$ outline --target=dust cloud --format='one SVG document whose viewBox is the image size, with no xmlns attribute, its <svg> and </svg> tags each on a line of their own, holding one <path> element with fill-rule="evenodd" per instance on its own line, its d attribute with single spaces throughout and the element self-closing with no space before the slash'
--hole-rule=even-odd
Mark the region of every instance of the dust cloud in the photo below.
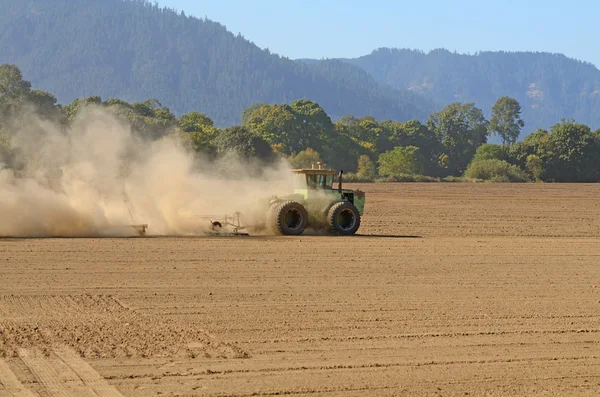
<svg viewBox="0 0 600 397">
<path fill-rule="evenodd" d="M 258 163 L 240 161 L 234 154 L 214 162 L 199 158 L 172 134 L 155 141 L 144 140 L 132 132 L 129 126 L 113 115 L 101 109 L 85 108 L 67 129 L 56 123 L 43 120 L 32 114 L 25 115 L 26 121 L 18 124 L 28 126 L 13 133 L 12 145 L 13 159 L 0 158 L 0 237 L 59 237 L 131 236 L 139 233 L 131 225 L 148 224 L 147 235 L 201 235 L 210 231 L 210 221 L 240 211 L 248 224 L 258 223 L 265 212 L 265 202 L 271 195 L 289 192 L 292 184 L 287 163 L 283 161 L 273 166 L 261 168 L 260 177 L 255 176 Z"/>
</svg>

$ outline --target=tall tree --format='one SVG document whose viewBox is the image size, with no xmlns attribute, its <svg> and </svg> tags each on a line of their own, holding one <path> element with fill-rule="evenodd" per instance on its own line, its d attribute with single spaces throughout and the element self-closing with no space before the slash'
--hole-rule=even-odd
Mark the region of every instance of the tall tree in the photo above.
<svg viewBox="0 0 600 397">
<path fill-rule="evenodd" d="M 438 175 L 440 171 L 439 156 L 443 152 L 443 148 L 435 132 L 431 131 L 427 126 L 416 120 L 412 120 L 402 123 L 391 121 L 385 121 L 381 123 L 386 132 L 389 144 L 392 148 L 398 146 L 414 146 L 419 147 L 420 153 L 423 157 L 425 161 L 425 173 L 428 175 Z"/>
<path fill-rule="evenodd" d="M 266 160 L 271 158 L 273 154 L 272 149 L 266 141 L 252 133 L 243 127 L 235 126 L 220 131 L 214 142 L 218 154 L 222 156 L 227 154 L 232 151 L 242 158 L 258 158 Z"/>
<path fill-rule="evenodd" d="M 585 180 L 585 176 L 586 171 L 583 166 L 590 139 L 592 137 L 591 130 L 587 125 L 579 124 L 572 120 L 564 120 L 553 126 L 549 135 L 549 140 L 552 146 L 553 157 L 547 170 L 549 176 L 557 181 L 565 182 Z"/>
<path fill-rule="evenodd" d="M 462 174 L 474 155 L 478 147 L 487 142 L 487 133 L 488 122 L 485 118 L 481 109 L 476 108 L 473 103 L 469 103 L 463 104 L 456 102 L 447 106 L 440 112 L 432 114 L 429 118 L 427 125 L 430 130 L 434 131 L 444 148 L 447 159 L 446 165 L 449 172 L 455 175 Z"/>
<path fill-rule="evenodd" d="M 525 124 L 521 117 L 521 107 L 519 103 L 516 99 L 507 96 L 503 96 L 497 100 L 492 109 L 492 114 L 488 128 L 490 133 L 501 137 L 503 145 L 509 144 L 510 145 L 514 144 L 517 140 L 521 131 Z"/>
<path fill-rule="evenodd" d="M 245 127 L 268 142 L 272 145 L 278 145 L 283 144 L 283 153 L 297 153 L 309 147 L 319 151 L 323 148 L 323 144 L 332 136 L 334 127 L 330 118 L 321 106 L 315 102 L 307 100 L 298 100 L 289 105 L 285 104 L 279 105 L 262 105 L 257 108 L 251 107 L 252 113 L 244 112 L 243 117 Z"/>
<path fill-rule="evenodd" d="M 265 140 L 272 145 L 280 145 L 282 152 L 288 154 L 306 149 L 297 144 L 297 139 L 294 139 L 294 134 L 301 126 L 297 124 L 298 120 L 295 116 L 293 109 L 288 105 L 263 104 L 257 107 L 252 106 L 243 112 L 243 125 L 255 134 Z"/>
<path fill-rule="evenodd" d="M 359 179 L 370 181 L 374 180 L 377 174 L 374 162 L 366 155 L 361 155 L 358 160 L 357 169 L 357 175 Z"/>
<path fill-rule="evenodd" d="M 213 146 L 213 142 L 218 134 L 218 130 L 214 127 L 212 119 L 202 113 L 196 112 L 191 112 L 180 117 L 178 121 L 179 127 L 181 131 L 180 137 L 191 144 L 191 146 L 196 152 L 200 152 L 206 154 L 211 154 L 216 150 Z"/>
<path fill-rule="evenodd" d="M 214 128 L 213 120 L 209 117 L 202 113 L 196 112 L 191 112 L 180 117 L 178 121 L 179 126 L 183 132 L 199 132 L 208 129 Z"/>
<path fill-rule="evenodd" d="M 420 161 L 419 148 L 412 146 L 406 147 L 396 147 L 392 150 L 384 153 L 379 156 L 379 174 L 382 176 L 399 176 L 405 174 L 422 174 L 423 170 L 422 162 Z"/>
<path fill-rule="evenodd" d="M 292 139 L 292 144 L 297 144 L 299 148 L 303 148 L 311 147 L 316 149 L 320 149 L 321 143 L 327 139 L 333 133 L 333 124 L 330 118 L 323 108 L 317 102 L 306 100 L 298 100 L 290 104 L 296 118 L 296 132 Z"/>
</svg>

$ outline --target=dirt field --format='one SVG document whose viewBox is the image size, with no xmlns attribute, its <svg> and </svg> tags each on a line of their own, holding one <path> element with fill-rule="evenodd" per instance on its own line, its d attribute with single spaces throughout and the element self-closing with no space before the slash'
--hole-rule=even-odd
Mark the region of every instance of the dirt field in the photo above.
<svg viewBox="0 0 600 397">
<path fill-rule="evenodd" d="M 402 184 L 361 186 L 367 193 L 367 207 L 360 236 L 345 238 L 313 236 L 291 237 L 76 239 L 0 239 L 0 397 L 83 397 L 335 395 L 432 396 L 596 396 L 600 394 L 600 185 Z"/>
</svg>

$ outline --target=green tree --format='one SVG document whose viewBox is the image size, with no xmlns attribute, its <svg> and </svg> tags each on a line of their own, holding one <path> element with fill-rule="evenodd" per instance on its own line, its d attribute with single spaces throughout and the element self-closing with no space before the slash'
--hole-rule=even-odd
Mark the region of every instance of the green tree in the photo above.
<svg viewBox="0 0 600 397">
<path fill-rule="evenodd" d="M 0 125 L 0 170 L 4 168 L 11 162 L 12 146 L 12 141 L 6 130 Z"/>
<path fill-rule="evenodd" d="M 178 124 L 181 131 L 180 137 L 186 141 L 195 151 L 210 155 L 214 155 L 216 150 L 214 147 L 213 142 L 219 132 L 214 126 L 212 119 L 202 113 L 196 112 L 191 112 L 182 116 L 178 120 Z"/>
<path fill-rule="evenodd" d="M 522 168 L 526 166 L 526 160 L 529 155 L 536 153 L 535 147 L 524 142 L 517 142 L 509 147 L 506 161 L 512 164 L 514 164 Z"/>
<path fill-rule="evenodd" d="M 432 114 L 429 118 L 426 126 L 431 130 L 435 132 L 444 149 L 444 153 L 448 156 L 446 168 L 452 174 L 459 175 L 464 171 L 474 155 L 477 148 L 487 142 L 487 130 L 488 122 L 485 118 L 481 109 L 476 108 L 473 103 L 469 103 L 463 104 L 456 102 L 447 106 L 440 112 Z"/>
<path fill-rule="evenodd" d="M 348 134 L 348 127 L 336 121 L 332 132 L 323 143 L 324 148 L 322 150 L 323 155 L 328 161 L 331 167 L 340 170 L 347 172 L 351 172 L 355 171 L 358 163 L 358 158 L 362 155 L 376 156 L 371 149 L 367 148 Z"/>
<path fill-rule="evenodd" d="M 539 180 L 542 178 L 544 171 L 544 167 L 541 159 L 535 154 L 530 154 L 532 155 L 527 156 L 525 169 L 534 179 Z"/>
<path fill-rule="evenodd" d="M 465 172 L 464 176 L 469 178 L 494 181 L 499 182 L 524 182 L 528 180 L 527 176 L 523 172 L 519 167 L 502 160 L 494 159 L 488 159 L 471 163 Z"/>
<path fill-rule="evenodd" d="M 495 159 L 500 160 L 506 160 L 508 156 L 507 155 L 507 150 L 502 145 L 492 144 L 484 144 L 477 149 L 475 155 L 472 161 L 473 162 L 485 160 Z"/>
<path fill-rule="evenodd" d="M 507 144 L 511 145 L 516 142 L 525 123 L 521 118 L 521 107 L 518 101 L 514 98 L 503 96 L 497 100 L 492 109 L 492 114 L 488 127 L 490 134 L 494 134 L 501 137 L 503 145 Z"/>
<path fill-rule="evenodd" d="M 289 157 L 288 160 L 292 167 L 297 168 L 310 168 L 318 163 L 322 161 L 320 156 L 318 152 L 317 152 L 311 148 L 307 148 L 306 150 L 301 151 L 298 153 Z"/>
<path fill-rule="evenodd" d="M 223 156 L 231 152 L 236 153 L 239 157 L 248 159 L 251 158 L 259 158 L 265 160 L 270 160 L 274 154 L 271 147 L 266 141 L 250 132 L 248 129 L 238 126 L 221 130 L 214 140 L 215 147 L 218 155 Z"/>
<path fill-rule="evenodd" d="M 375 179 L 376 175 L 376 168 L 374 163 L 369 156 L 365 155 L 361 155 L 358 160 L 357 173 L 357 177 L 362 180 L 371 181 Z"/>
<path fill-rule="evenodd" d="M 31 89 L 31 83 L 23 79 L 23 76 L 20 70 L 17 66 L 10 64 L 2 64 L 0 67 L 0 110 L 5 109 L 9 106 L 22 102 L 28 97 Z"/>
<path fill-rule="evenodd" d="M 71 119 L 82 108 L 90 105 L 101 106 L 129 124 L 135 133 L 148 139 L 159 139 L 168 135 L 177 129 L 178 121 L 168 107 L 163 107 L 158 100 L 153 99 L 142 102 L 138 102 L 130 104 L 124 101 L 117 99 L 110 99 L 104 102 L 98 97 L 91 97 L 74 101 L 67 110 Z"/>
<path fill-rule="evenodd" d="M 196 112 L 191 112 L 184 115 L 179 118 L 178 123 L 181 130 L 185 132 L 196 132 L 203 131 L 208 128 L 214 128 L 214 124 L 212 119 L 202 113 Z"/>
<path fill-rule="evenodd" d="M 56 105 L 57 101 L 56 97 L 52 94 L 44 91 L 36 90 L 32 90 L 28 96 L 28 100 L 40 111 L 48 113 L 56 110 Z"/>
<path fill-rule="evenodd" d="M 118 106 L 127 108 L 132 109 L 133 109 L 132 105 L 129 103 L 123 100 L 116 98 L 112 98 L 103 102 L 103 105 L 107 107 L 115 106 L 116 107 Z"/>
<path fill-rule="evenodd" d="M 0 152 L 1 154 L 3 150 L 5 151 L 9 150 L 11 147 L 11 139 L 6 130 L 1 126 L 0 127 Z"/>
<path fill-rule="evenodd" d="M 295 147 L 291 148 L 292 152 L 294 149 L 311 147 L 317 149 L 321 149 L 322 145 L 333 132 L 333 124 L 330 118 L 321 106 L 315 102 L 307 100 L 299 100 L 292 103 L 291 108 L 296 119 L 294 125 L 295 127 L 291 142 Z"/>
<path fill-rule="evenodd" d="M 160 109 L 163 105 L 157 99 L 153 98 L 147 100 L 143 102 L 135 102 L 131 104 L 131 105 L 137 114 L 144 117 L 153 117 L 156 110 Z"/>
<path fill-rule="evenodd" d="M 549 163 L 554 155 L 553 148 L 552 150 L 553 145 L 550 141 L 548 131 L 539 128 L 538 130 L 526 136 L 522 142 L 518 142 L 510 146 L 508 150 L 509 156 L 508 161 L 522 168 L 526 167 L 527 161 L 527 156 L 535 154 L 543 164 Z"/>
<path fill-rule="evenodd" d="M 248 121 L 254 112 L 255 111 L 260 108 L 266 105 L 268 105 L 264 103 L 254 103 L 254 104 L 246 108 L 242 111 L 241 120 L 242 126 L 246 126 Z"/>
<path fill-rule="evenodd" d="M 63 107 L 63 111 L 65 115 L 69 121 L 73 121 L 73 120 L 81 110 L 88 106 L 99 106 L 103 105 L 101 97 L 97 96 L 93 96 L 85 98 L 79 98 L 75 99 L 72 103 Z"/>
<path fill-rule="evenodd" d="M 153 117 L 157 119 L 160 122 L 168 124 L 172 124 L 175 120 L 176 122 L 176 117 L 168 107 L 163 106 L 159 109 L 155 110 Z"/>
<path fill-rule="evenodd" d="M 424 160 L 424 171 L 426 175 L 437 176 L 442 175 L 442 170 L 438 159 L 443 152 L 443 147 L 436 134 L 425 125 L 416 120 L 411 120 L 403 123 L 392 121 L 385 121 L 381 123 L 391 147 L 402 146 L 415 146 L 419 147 L 421 155 Z"/>
<path fill-rule="evenodd" d="M 382 176 L 398 176 L 406 174 L 422 174 L 423 170 L 423 166 L 419 158 L 419 148 L 412 146 L 406 147 L 396 147 L 392 150 L 384 153 L 379 156 L 379 174 Z"/>
<path fill-rule="evenodd" d="M 256 135 L 262 138 L 272 145 L 278 145 L 283 144 L 282 152 L 288 154 L 296 153 L 310 147 L 318 151 L 322 150 L 328 143 L 328 141 L 333 134 L 334 127 L 332 121 L 323 109 L 315 102 L 304 100 L 298 100 L 289 105 L 262 105 L 254 109 L 250 114 L 243 112 L 244 126 Z"/>
<path fill-rule="evenodd" d="M 538 145 L 543 144 L 544 140 L 548 140 L 549 133 L 547 130 L 543 129 L 539 129 L 524 137 L 523 142 L 529 145 Z"/>
<path fill-rule="evenodd" d="M 553 180 L 564 182 L 585 180 L 585 170 L 583 166 L 585 159 L 585 155 L 592 136 L 591 130 L 588 126 L 576 123 L 572 120 L 564 120 L 553 126 L 548 137 L 553 155 L 546 169 L 546 171 Z"/>
<path fill-rule="evenodd" d="M 299 143 L 295 141 L 297 131 L 302 128 L 296 117 L 292 108 L 288 105 L 279 105 L 263 104 L 258 107 L 252 106 L 244 111 L 243 120 L 243 125 L 256 135 L 259 136 L 272 145 L 283 145 L 281 152 L 288 154 L 305 149 Z"/>
<path fill-rule="evenodd" d="M 375 153 L 380 153 L 392 149 L 386 133 L 386 129 L 372 116 L 368 116 L 357 118 L 346 114 L 340 121 L 336 123 L 342 129 L 344 134 L 350 137 L 362 146 L 371 150 Z"/>
<path fill-rule="evenodd" d="M 552 127 L 549 137 L 550 141 L 554 144 L 555 151 L 559 158 L 567 165 L 573 165 L 577 164 L 581 157 L 587 144 L 586 139 L 592 133 L 588 126 L 582 124 L 578 124 L 571 120 L 564 120 Z"/>
<path fill-rule="evenodd" d="M 587 182 L 600 182 L 600 130 L 596 130 L 587 137 L 587 143 L 584 151 L 583 160 L 581 165 L 581 169 L 584 170 L 581 176 L 581 180 Z"/>
</svg>

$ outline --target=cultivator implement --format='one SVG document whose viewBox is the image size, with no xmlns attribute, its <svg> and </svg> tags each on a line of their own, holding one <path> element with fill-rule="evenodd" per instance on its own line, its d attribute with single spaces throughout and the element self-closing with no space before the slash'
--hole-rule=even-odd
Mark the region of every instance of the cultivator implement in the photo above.
<svg viewBox="0 0 600 397">
<path fill-rule="evenodd" d="M 137 231 L 137 232 L 140 236 L 144 236 L 146 235 L 146 231 L 148 228 L 148 224 L 136 224 L 136 221 L 129 206 L 129 201 L 125 198 L 124 203 L 126 208 L 133 222 L 133 224 L 126 226 L 132 228 Z"/>
<path fill-rule="evenodd" d="M 247 230 L 249 226 L 245 221 L 242 214 L 239 212 L 235 212 L 232 216 L 226 215 L 222 217 L 205 215 L 197 216 L 199 218 L 208 220 L 210 223 L 210 232 L 216 235 L 227 235 L 246 236 L 250 235 L 244 230 Z"/>
<path fill-rule="evenodd" d="M 140 236 L 144 236 L 146 235 L 146 231 L 148 227 L 148 224 L 139 224 L 135 225 L 131 225 L 131 227 L 135 229 Z"/>
<path fill-rule="evenodd" d="M 245 231 L 249 226 L 245 221 L 243 216 L 240 212 L 236 212 L 232 215 L 219 216 L 213 215 L 196 215 L 194 218 L 204 219 L 208 221 L 210 226 L 209 230 L 211 234 L 222 236 L 232 235 L 233 236 L 248 236 L 249 234 Z M 138 224 L 129 205 L 129 200 L 124 200 L 124 204 L 133 223 L 129 225 L 121 226 L 125 228 L 132 228 L 141 236 L 145 236 L 148 228 L 148 224 Z"/>
</svg>

